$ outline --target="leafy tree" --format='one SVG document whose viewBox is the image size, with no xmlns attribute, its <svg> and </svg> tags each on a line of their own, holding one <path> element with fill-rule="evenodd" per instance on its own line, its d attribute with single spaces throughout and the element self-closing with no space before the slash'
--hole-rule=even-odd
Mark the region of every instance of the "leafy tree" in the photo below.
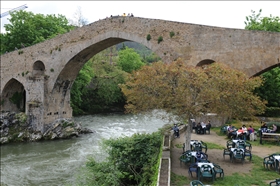
<svg viewBox="0 0 280 186">
<path fill-rule="evenodd" d="M 92 61 L 88 61 L 82 68 L 79 73 L 73 84 L 72 88 L 71 89 L 71 106 L 73 110 L 73 114 L 76 115 L 82 114 L 84 111 L 80 108 L 83 106 L 84 102 L 82 96 L 86 93 L 87 89 L 87 84 L 88 86 L 94 76 L 94 73 L 92 67 Z"/>
<path fill-rule="evenodd" d="M 268 102 L 267 107 L 268 105 L 267 111 L 271 110 L 275 110 L 277 107 L 278 109 L 278 113 L 274 114 L 274 116 L 279 116 L 280 110 L 280 67 L 276 67 L 266 72 L 261 75 L 263 77 L 264 81 L 263 85 L 255 90 L 256 93 L 263 99 L 267 100 Z M 262 12 L 261 8 L 257 14 L 256 15 L 255 11 L 251 11 L 252 15 L 246 17 L 245 26 L 246 24 L 245 29 L 250 30 L 258 30 L 265 31 L 280 32 L 280 19 L 278 16 L 274 17 L 271 14 L 270 17 L 261 17 L 261 12 Z M 275 109 L 273 109 L 274 106 Z"/>
<path fill-rule="evenodd" d="M 34 14 L 31 12 L 21 10 L 17 11 L 11 13 L 11 18 L 9 19 L 10 23 L 4 25 L 6 33 L 1 33 L 1 55 L 7 51 L 13 51 L 17 48 L 20 48 L 24 46 L 27 47 L 54 37 L 59 34 L 63 34 L 69 31 L 75 27 L 68 25 L 67 19 L 62 15 L 57 15 L 59 16 L 52 15 Z"/>
<path fill-rule="evenodd" d="M 273 18 L 271 14 L 270 17 L 261 17 L 261 14 L 262 10 L 261 8 L 257 14 L 253 10 L 251 11 L 252 15 L 246 16 L 245 27 L 245 29 L 250 30 L 260 30 L 265 31 L 280 32 L 280 19 L 278 16 L 274 17 Z"/>
<path fill-rule="evenodd" d="M 132 113 L 143 112 L 148 112 L 152 109 L 164 110 L 176 116 L 177 120 L 185 122 L 193 118 L 201 116 L 204 113 L 214 112 L 220 115 L 225 115 L 233 118 L 254 117 L 255 114 L 262 113 L 265 108 L 265 102 L 262 102 L 252 91 L 261 84 L 261 78 L 258 77 L 249 79 L 246 75 L 236 70 L 231 69 L 219 63 L 215 63 L 208 66 L 204 69 L 187 66 L 180 58 L 178 60 L 169 64 L 165 64 L 161 62 L 154 63 L 149 66 L 145 66 L 139 70 L 130 75 L 125 84 L 121 85 L 122 90 L 127 99 L 126 112 Z M 186 146 L 188 149 L 191 136 L 191 127 L 188 127 L 186 138 Z"/>
<path fill-rule="evenodd" d="M 111 52 L 115 53 L 116 51 L 114 47 L 113 47 L 112 51 L 109 49 L 103 51 L 97 54 L 92 58 L 90 59 L 91 63 L 90 69 L 92 69 L 94 76 L 91 77 L 90 82 L 85 88 L 84 91 L 77 89 L 77 94 L 78 92 L 80 97 L 78 108 L 82 111 L 89 113 L 105 112 L 111 111 L 111 109 L 115 109 L 119 110 L 119 108 L 123 108 L 125 101 L 123 94 L 118 84 L 124 83 L 125 77 L 127 73 L 121 70 L 115 65 L 117 60 L 117 56 L 110 56 Z M 82 113 L 79 112 L 75 114 Z"/>
<path fill-rule="evenodd" d="M 126 47 L 126 48 L 118 52 L 119 58 L 117 64 L 123 71 L 130 73 L 135 70 L 137 70 L 141 68 L 141 67 L 145 65 L 141 60 L 141 58 L 139 54 L 135 52 L 135 50 L 131 48 Z"/>
<path fill-rule="evenodd" d="M 261 97 L 268 101 L 267 107 L 279 107 L 280 105 L 280 68 L 278 67 L 275 68 L 262 74 L 263 79 L 264 77 L 264 82 L 262 86 L 257 89 L 256 90 L 257 94 Z"/>
</svg>

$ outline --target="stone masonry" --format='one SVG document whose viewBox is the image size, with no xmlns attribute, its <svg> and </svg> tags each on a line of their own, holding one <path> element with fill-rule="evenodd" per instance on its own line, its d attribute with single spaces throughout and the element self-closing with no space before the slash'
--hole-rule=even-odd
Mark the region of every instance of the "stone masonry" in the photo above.
<svg viewBox="0 0 280 186">
<path fill-rule="evenodd" d="M 221 62 L 225 63 L 231 67 L 242 71 L 250 77 L 260 74 L 279 65 L 280 51 L 280 33 L 259 31 L 251 31 L 239 29 L 232 29 L 154 19 L 150 19 L 133 17 L 121 17 L 107 18 L 76 29 L 70 32 L 38 44 L 1 55 L 1 82 L 0 86 L 1 106 L 1 111 L 19 111 L 24 110 L 28 116 L 30 121 L 34 122 L 34 130 L 40 131 L 44 131 L 44 126 L 60 118 L 72 118 L 72 110 L 70 104 L 70 89 L 78 73 L 82 67 L 92 56 L 109 47 L 125 41 L 132 41 L 140 43 L 149 48 L 159 56 L 163 62 L 171 62 L 179 58 L 183 59 L 187 63 L 191 66 L 198 66 L 213 62 Z M 11 104 L 11 98 L 17 91 L 24 97 L 19 105 Z M 146 39 L 148 35 L 152 36 L 150 40 Z M 163 40 L 159 40 L 160 35 Z"/>
</svg>

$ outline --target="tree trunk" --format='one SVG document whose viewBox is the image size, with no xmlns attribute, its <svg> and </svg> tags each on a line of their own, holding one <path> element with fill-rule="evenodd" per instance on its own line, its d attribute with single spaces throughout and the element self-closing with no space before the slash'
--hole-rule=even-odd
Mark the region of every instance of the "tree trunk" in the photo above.
<svg viewBox="0 0 280 186">
<path fill-rule="evenodd" d="M 192 124 L 190 119 L 188 120 L 187 129 L 185 131 L 185 139 L 186 137 L 185 142 L 185 150 L 190 150 L 190 145 L 192 130 Z"/>
</svg>

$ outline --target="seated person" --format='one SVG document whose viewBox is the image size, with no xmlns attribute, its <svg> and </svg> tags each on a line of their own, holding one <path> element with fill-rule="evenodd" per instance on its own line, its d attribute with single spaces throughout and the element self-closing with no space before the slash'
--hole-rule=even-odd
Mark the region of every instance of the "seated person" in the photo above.
<svg viewBox="0 0 280 186">
<path fill-rule="evenodd" d="M 234 140 L 237 136 L 236 137 L 237 134 L 235 130 L 233 128 L 231 124 L 230 124 L 227 129 L 229 131 L 227 131 L 229 139 L 230 138 L 234 138 Z"/>
<path fill-rule="evenodd" d="M 241 126 L 237 131 L 237 138 L 238 138 L 242 139 L 243 137 L 243 130 Z"/>
<path fill-rule="evenodd" d="M 206 123 L 202 121 L 201 124 L 202 130 L 201 134 L 204 134 L 205 132 L 206 127 Z"/>
<path fill-rule="evenodd" d="M 196 160 L 197 162 L 201 161 L 203 155 L 202 154 L 200 151 L 197 151 L 196 154 Z"/>
<path fill-rule="evenodd" d="M 210 120 L 209 120 L 206 126 L 206 128 L 208 131 L 211 127 L 211 125 Z"/>
<path fill-rule="evenodd" d="M 277 129 L 277 127 L 274 123 L 273 125 L 273 129 L 272 127 L 271 133 L 276 133 Z"/>
<path fill-rule="evenodd" d="M 266 132 L 268 128 L 266 124 L 267 123 L 263 123 L 262 127 L 261 125 L 261 130 L 262 132 Z"/>
<path fill-rule="evenodd" d="M 203 132 L 202 127 L 200 121 L 197 125 L 197 131 L 196 129 L 197 134 L 202 134 Z"/>
</svg>

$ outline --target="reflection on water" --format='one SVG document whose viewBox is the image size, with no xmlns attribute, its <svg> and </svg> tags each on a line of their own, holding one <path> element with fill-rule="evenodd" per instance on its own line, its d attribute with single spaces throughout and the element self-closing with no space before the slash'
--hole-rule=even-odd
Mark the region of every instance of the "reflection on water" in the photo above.
<svg viewBox="0 0 280 186">
<path fill-rule="evenodd" d="M 106 114 L 108 115 L 92 115 L 76 117 L 74 119 L 85 127 L 89 128 L 96 131 L 97 133 L 81 135 L 81 137 L 64 140 L 37 142 L 1 145 L 1 183 L 11 186 L 28 185 L 28 186 L 59 185 L 63 185 L 67 182 L 73 182 L 78 171 L 79 167 L 83 166 L 88 156 L 93 156 L 97 159 L 101 159 L 104 155 L 100 148 L 100 143 L 103 138 L 107 139 L 111 138 L 115 138 L 123 136 L 130 136 L 135 133 L 150 133 L 156 131 L 165 124 L 167 123 L 167 121 L 143 115 Z"/>
</svg>

